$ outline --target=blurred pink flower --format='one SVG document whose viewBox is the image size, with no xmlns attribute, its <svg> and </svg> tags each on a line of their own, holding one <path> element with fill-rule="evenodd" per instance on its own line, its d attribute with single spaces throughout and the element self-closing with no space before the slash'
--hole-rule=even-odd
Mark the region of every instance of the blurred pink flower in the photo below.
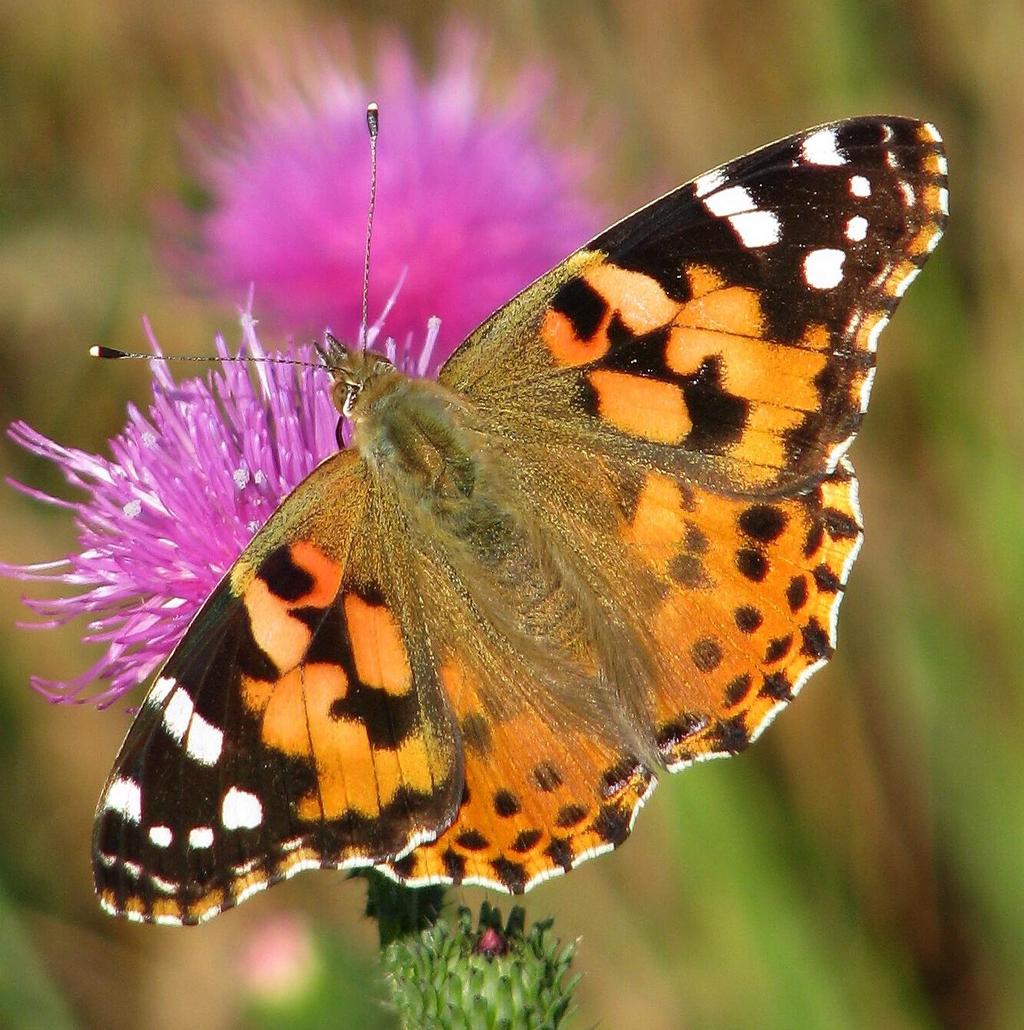
<svg viewBox="0 0 1024 1030">
<path fill-rule="evenodd" d="M 332 59 L 317 42 L 304 46 L 295 72 L 273 60 L 262 88 L 244 82 L 224 137 L 214 140 L 209 129 L 193 133 L 190 161 L 210 210 L 196 214 L 177 211 L 199 253 L 179 243 L 169 249 L 174 265 L 231 300 L 255 284 L 262 314 L 290 333 L 318 333 L 325 325 L 342 332 L 358 324 L 368 189 L 368 150 L 364 114 L 368 100 L 380 101 L 379 181 L 369 308 L 378 310 L 403 274 L 405 280 L 388 328 L 399 341 L 419 332 L 429 316 L 440 316 L 443 328 L 435 367 L 485 317 L 599 229 L 604 221 L 580 187 L 593 162 L 582 150 L 544 140 L 539 122 L 552 93 L 550 77 L 536 66 L 521 72 L 496 104 L 484 98 L 489 49 L 469 32 L 452 30 L 441 37 L 436 70 L 425 79 L 404 42 L 389 40 L 380 46 L 372 63 L 372 86 L 359 80 L 347 45 Z"/>
<path fill-rule="evenodd" d="M 130 405 L 127 425 L 111 442 L 110 459 L 60 445 L 18 421 L 8 431 L 15 443 L 57 465 L 69 484 L 86 494 L 71 502 L 13 483 L 24 493 L 72 512 L 79 531 L 79 550 L 57 561 L 31 565 L 0 564 L 0 575 L 72 589 L 71 595 L 25 601 L 45 629 L 86 617 L 85 642 L 102 644 L 104 652 L 92 666 L 67 683 L 35 677 L 32 685 L 55 702 L 91 700 L 104 707 L 146 680 L 170 653 L 204 599 L 287 492 L 337 446 L 337 420 L 325 369 L 284 364 L 224 364 L 204 378 L 175 384 L 165 365 L 153 362 L 153 401 L 145 415 Z M 410 374 L 431 375 L 477 322 L 586 238 L 599 219 L 577 191 L 586 162 L 577 154 L 541 143 L 536 119 L 550 92 L 538 70 L 523 72 L 497 108 L 482 101 L 483 48 L 471 36 L 452 32 L 443 41 L 440 66 L 430 82 L 421 82 L 408 49 L 396 41 L 383 46 L 375 65 L 382 105 L 378 201 L 369 312 L 384 310 L 391 336 L 384 348 Z M 365 106 L 369 95 L 352 73 L 306 55 L 304 83 L 280 83 L 270 99 L 242 98 L 231 145 L 196 147 L 197 168 L 215 203 L 194 225 L 205 246 L 198 265 L 221 288 L 238 296 L 254 283 L 264 304 L 295 334 L 307 328 L 318 337 L 326 324 L 354 342 L 358 330 L 368 176 Z M 262 355 L 251 315 L 244 315 L 242 354 Z M 316 362 L 312 347 L 299 347 L 290 357 Z M 230 353 L 220 338 L 217 353 Z"/>
<path fill-rule="evenodd" d="M 263 922 L 252 934 L 242 953 L 239 970 L 242 982 L 250 994 L 265 1001 L 281 1002 L 295 997 L 312 985 L 318 967 L 317 958 L 310 930 L 306 922 L 291 914 L 281 914 Z"/>
</svg>

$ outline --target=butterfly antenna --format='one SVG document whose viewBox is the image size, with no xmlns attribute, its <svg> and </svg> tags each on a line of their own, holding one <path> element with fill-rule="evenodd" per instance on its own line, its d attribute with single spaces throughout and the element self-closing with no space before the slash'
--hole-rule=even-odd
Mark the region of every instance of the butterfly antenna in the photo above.
<svg viewBox="0 0 1024 1030">
<path fill-rule="evenodd" d="M 236 356 L 204 355 L 161 355 L 157 354 L 125 351 L 101 345 L 90 347 L 89 353 L 92 357 L 117 360 L 124 359 L 155 361 L 165 361 L 215 363 L 219 364 L 229 362 L 270 363 L 296 365 L 306 367 L 321 368 L 319 364 L 295 359 L 265 356 L 250 356 L 242 355 Z"/>
<path fill-rule="evenodd" d="M 370 149 L 370 191 L 364 259 L 361 304 L 361 317 L 359 337 L 360 350 L 365 350 L 367 346 L 368 316 L 368 288 L 370 265 L 372 233 L 377 184 L 377 140 L 379 129 L 379 108 L 377 103 L 373 102 L 368 105 L 366 115 Z"/>
</svg>

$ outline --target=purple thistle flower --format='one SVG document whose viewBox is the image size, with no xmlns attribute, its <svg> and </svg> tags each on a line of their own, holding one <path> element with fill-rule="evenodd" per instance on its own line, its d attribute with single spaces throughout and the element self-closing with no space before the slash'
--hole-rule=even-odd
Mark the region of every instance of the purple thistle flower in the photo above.
<svg viewBox="0 0 1024 1030">
<path fill-rule="evenodd" d="M 238 297 L 254 282 L 260 298 L 261 314 L 292 334 L 319 333 L 323 326 L 358 325 L 368 187 L 365 110 L 368 100 L 381 101 L 380 161 L 370 309 L 378 309 L 401 277 L 405 283 L 388 327 L 399 341 L 418 335 L 429 316 L 441 316 L 445 333 L 431 373 L 476 324 L 601 227 L 599 211 L 581 195 L 581 183 L 593 163 L 582 151 L 545 143 L 537 123 L 552 93 L 549 77 L 536 67 L 522 72 L 504 91 L 500 105 L 484 100 L 483 79 L 489 53 L 479 40 L 467 32 L 451 30 L 440 39 L 438 69 L 424 81 L 406 45 L 393 39 L 380 47 L 373 63 L 372 91 L 357 78 L 351 57 L 331 58 L 316 44 L 304 46 L 295 73 L 270 60 L 263 89 L 242 85 L 224 142 L 209 129 L 192 133 L 191 162 L 202 189 L 211 199 L 210 211 L 198 215 L 178 210 L 174 220 L 198 246 L 198 253 L 172 242 L 167 254 L 175 267 L 227 297 Z"/>
<path fill-rule="evenodd" d="M 16 483 L 11 484 L 31 497 L 72 511 L 79 531 L 80 550 L 59 561 L 24 566 L 0 564 L 0 575 L 75 588 L 74 596 L 24 600 L 43 621 L 28 626 L 47 629 L 83 616 L 89 619 L 85 642 L 104 644 L 106 653 L 90 668 L 66 684 L 33 677 L 33 686 L 53 701 L 79 701 L 92 682 L 105 680 L 109 685 L 92 698 L 103 708 L 145 680 L 169 654 L 203 601 L 284 496 L 324 458 L 335 450 L 338 414 L 330 398 L 330 378 L 311 347 L 301 347 L 288 356 L 311 365 L 237 362 L 220 365 L 206 377 L 175 384 L 163 362 L 153 361 L 153 400 L 146 415 L 129 404 L 127 426 L 110 442 L 111 459 L 54 443 L 21 421 L 10 426 L 9 436 L 23 448 L 58 465 L 70 485 L 86 492 L 86 499 L 71 503 Z M 263 357 L 251 317 L 245 314 L 241 354 Z M 220 357 L 232 356 L 220 336 L 215 347 Z M 156 355 L 161 351 L 147 323 L 146 329 Z"/>
</svg>

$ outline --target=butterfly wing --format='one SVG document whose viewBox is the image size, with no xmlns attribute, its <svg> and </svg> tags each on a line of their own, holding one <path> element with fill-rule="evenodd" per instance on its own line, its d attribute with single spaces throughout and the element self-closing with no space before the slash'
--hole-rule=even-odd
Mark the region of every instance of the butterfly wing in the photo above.
<svg viewBox="0 0 1024 1030">
<path fill-rule="evenodd" d="M 647 659 L 612 676 L 635 733 L 648 741 L 576 732 L 567 720 L 517 726 L 513 715 L 488 720 L 489 737 L 503 740 L 501 763 L 466 759 L 467 800 L 445 833 L 386 868 L 404 883 L 477 881 L 516 893 L 622 841 L 650 788 L 657 763 L 674 771 L 695 760 L 741 750 L 832 654 L 839 603 L 862 537 L 856 479 L 844 454 L 861 422 L 873 378 L 878 335 L 944 230 L 947 192 L 943 144 L 932 125 L 882 116 L 830 124 L 787 138 L 701 176 L 610 228 L 492 316 L 445 364 L 439 380 L 485 411 L 491 445 L 504 453 L 516 504 L 528 511 L 540 538 L 552 541 L 599 599 L 597 633 L 631 641 Z M 488 685 L 462 677 L 466 708 L 487 708 Z M 543 791 L 535 769 L 558 769 L 557 788 Z"/>
<path fill-rule="evenodd" d="M 946 216 L 945 160 L 938 132 L 928 124 L 900 118 L 861 118 L 827 125 L 776 142 L 697 178 L 609 228 L 493 316 L 446 362 L 439 379 L 486 407 L 561 440 L 580 442 L 672 469 L 695 482 L 733 493 L 765 494 L 818 478 L 835 466 L 860 424 L 873 376 L 878 335 L 943 232 Z"/>
<path fill-rule="evenodd" d="M 281 879 L 307 868 L 360 866 L 400 856 L 450 823 L 463 790 L 459 742 L 414 602 L 400 571 L 410 563 L 388 499 L 375 490 L 356 454 L 344 452 L 329 459 L 289 496 L 210 597 L 155 680 L 124 742 L 98 806 L 93 851 L 96 888 L 106 910 L 137 920 L 177 924 L 199 923 Z"/>
</svg>

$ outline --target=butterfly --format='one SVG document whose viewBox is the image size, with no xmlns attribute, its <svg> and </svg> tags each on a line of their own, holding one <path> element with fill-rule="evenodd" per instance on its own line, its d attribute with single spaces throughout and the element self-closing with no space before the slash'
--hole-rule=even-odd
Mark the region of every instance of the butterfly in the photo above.
<svg viewBox="0 0 1024 1030">
<path fill-rule="evenodd" d="M 612 226 L 512 299 L 469 336 L 431 382 L 407 377 L 382 355 L 333 342 L 325 356 L 337 408 L 351 418 L 352 444 L 324 461 L 286 498 L 213 592 L 152 684 L 128 733 L 98 804 L 93 845 L 96 888 L 104 910 L 136 921 L 194 925 L 305 869 L 374 866 L 402 884 L 481 884 L 516 894 L 622 843 L 662 773 L 745 748 L 834 652 L 837 612 L 862 536 L 856 479 L 846 454 L 868 404 L 879 334 L 942 234 L 948 211 L 946 158 L 932 125 L 899 117 L 862 117 L 807 129 L 702 175 Z"/>
</svg>

